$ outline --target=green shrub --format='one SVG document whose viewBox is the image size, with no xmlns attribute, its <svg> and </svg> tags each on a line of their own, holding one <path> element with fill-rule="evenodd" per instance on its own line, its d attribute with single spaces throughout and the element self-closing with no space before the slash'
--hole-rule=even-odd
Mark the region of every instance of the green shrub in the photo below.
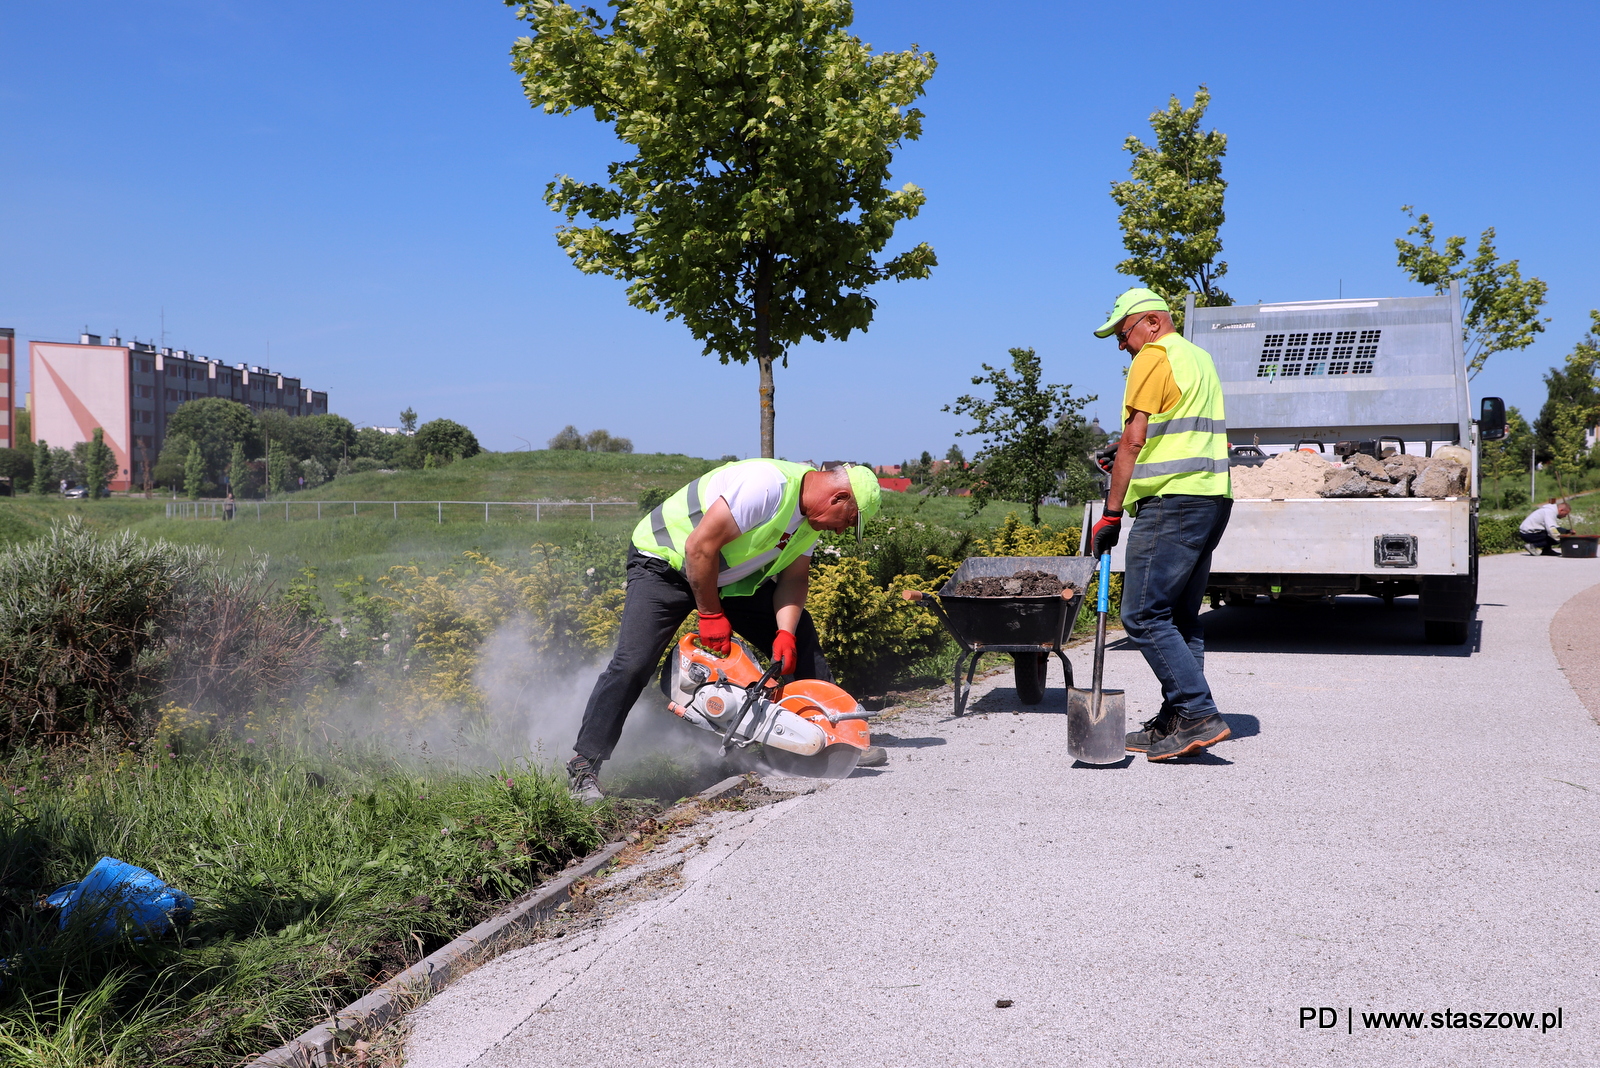
<svg viewBox="0 0 1600 1068">
<path fill-rule="evenodd" d="M 424 457 L 432 459 L 432 467 L 445 466 L 456 461 L 477 455 L 481 450 L 479 442 L 469 429 L 449 419 L 439 418 L 424 424 L 418 429 L 413 439 L 417 449 Z"/>
<path fill-rule="evenodd" d="M 0 477 L 10 478 L 14 493 L 26 492 L 32 482 L 34 471 L 34 460 L 31 450 L 18 448 L 0 447 Z"/>
<path fill-rule="evenodd" d="M 964 556 L 971 555 L 972 533 L 902 516 L 878 516 L 867 523 L 859 544 L 853 530 L 841 533 L 825 533 L 819 538 L 815 556 L 817 560 L 855 558 L 865 560 L 874 581 L 885 588 L 901 575 L 915 575 L 928 580 L 942 580 Z"/>
<path fill-rule="evenodd" d="M 938 652 L 946 639 L 940 623 L 930 611 L 899 596 L 903 589 L 930 589 L 934 584 L 915 575 L 901 575 L 883 587 L 873 577 L 866 560 L 855 555 L 827 561 L 814 567 L 811 577 L 807 608 L 818 628 L 827 662 L 841 685 L 856 696 L 880 692 L 894 684 L 909 666 Z"/>
<path fill-rule="evenodd" d="M 1520 488 L 1513 487 L 1505 490 L 1499 497 L 1499 506 L 1506 509 L 1515 509 L 1528 506 L 1529 498 L 1527 492 Z"/>
<path fill-rule="evenodd" d="M 1480 515 L 1478 522 L 1479 554 L 1484 555 L 1498 554 L 1519 551 L 1525 545 L 1518 536 L 1519 520 L 1511 518 L 1496 518 Z"/>
<path fill-rule="evenodd" d="M 12 748 L 44 737 L 56 742 L 108 731 L 128 741 L 146 737 L 154 729 L 153 702 L 163 687 L 171 687 L 185 700 L 242 716 L 260 694 L 277 694 L 296 677 L 296 666 L 310 647 L 315 633 L 286 608 L 266 601 L 262 567 L 240 573 L 222 568 L 217 550 L 144 541 L 127 532 L 108 538 L 89 532 L 75 516 L 42 538 L 0 551 L 0 748 Z"/>
<path fill-rule="evenodd" d="M 638 504 L 641 514 L 647 514 L 666 501 L 671 495 L 673 491 L 658 487 L 651 487 L 640 491 L 638 498 Z"/>
</svg>

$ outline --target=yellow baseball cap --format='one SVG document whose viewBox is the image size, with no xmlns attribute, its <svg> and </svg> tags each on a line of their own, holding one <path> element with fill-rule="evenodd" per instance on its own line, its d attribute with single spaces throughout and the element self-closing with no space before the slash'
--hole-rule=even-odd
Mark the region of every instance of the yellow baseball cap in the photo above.
<svg viewBox="0 0 1600 1068">
<path fill-rule="evenodd" d="M 877 514 L 881 505 L 881 487 L 876 474 L 870 466 L 854 464 L 847 468 L 852 491 L 858 508 L 857 536 L 859 540 L 862 536 L 865 523 Z"/>
<path fill-rule="evenodd" d="M 1104 325 L 1093 332 L 1096 337 L 1103 338 L 1111 336 L 1120 322 L 1130 315 L 1157 310 L 1170 314 L 1171 310 L 1166 300 L 1149 288 L 1137 287 L 1128 290 L 1117 298 L 1110 317 Z"/>
</svg>

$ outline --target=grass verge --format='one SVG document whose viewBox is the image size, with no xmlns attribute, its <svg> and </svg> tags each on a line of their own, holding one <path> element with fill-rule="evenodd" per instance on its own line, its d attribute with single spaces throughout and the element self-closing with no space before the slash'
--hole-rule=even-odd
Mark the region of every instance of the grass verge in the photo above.
<svg viewBox="0 0 1600 1068">
<path fill-rule="evenodd" d="M 187 754 L 18 753 L 4 766 L 0 829 L 0 1064 L 69 1068 L 228 1064 L 281 1043 L 425 955 L 615 832 L 642 807 L 622 800 L 589 811 L 571 800 L 560 778 L 525 764 L 490 773 L 397 763 L 378 754 L 346 751 L 314 758 L 247 739 Z M 35 908 L 36 895 L 81 877 L 104 854 L 136 864 L 190 893 L 199 903 L 193 921 L 172 937 L 141 940 L 132 933 L 103 944 L 82 924 L 60 929 L 54 917 Z"/>
</svg>

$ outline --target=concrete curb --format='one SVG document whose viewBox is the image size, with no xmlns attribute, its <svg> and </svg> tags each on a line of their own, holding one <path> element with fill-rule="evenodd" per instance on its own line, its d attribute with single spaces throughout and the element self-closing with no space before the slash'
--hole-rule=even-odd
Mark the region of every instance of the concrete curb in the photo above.
<svg viewBox="0 0 1600 1068">
<path fill-rule="evenodd" d="M 322 1068 L 332 1063 L 339 1049 L 373 1033 L 441 989 L 466 970 L 494 957 L 510 936 L 536 925 L 569 899 L 572 885 L 609 865 L 629 843 L 625 841 L 610 844 L 565 870 L 561 876 L 465 933 L 329 1018 L 286 1043 L 247 1062 L 250 1068 Z M 750 780 L 743 775 L 727 778 L 657 817 L 663 823 L 699 804 L 742 794 Z"/>
</svg>

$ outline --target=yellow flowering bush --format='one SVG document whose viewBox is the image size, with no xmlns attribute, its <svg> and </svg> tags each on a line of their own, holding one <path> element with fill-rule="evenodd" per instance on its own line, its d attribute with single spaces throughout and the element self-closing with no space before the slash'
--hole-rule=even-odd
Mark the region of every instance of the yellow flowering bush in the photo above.
<svg viewBox="0 0 1600 1068">
<path fill-rule="evenodd" d="M 623 589 L 606 581 L 586 582 L 587 573 L 568 560 L 559 546 L 535 544 L 527 564 L 504 564 L 476 551 L 467 551 L 462 564 L 430 575 L 415 565 L 393 567 L 373 585 L 362 579 L 339 587 L 348 609 L 331 644 L 340 660 L 332 683 L 312 699 L 317 706 L 350 698 L 350 684 L 359 682 L 377 709 L 415 723 L 446 716 L 470 721 L 486 709 L 485 675 L 492 642 L 507 642 L 492 669 L 501 684 L 516 689 L 562 667 L 587 660 L 610 648 L 620 621 Z"/>
</svg>

